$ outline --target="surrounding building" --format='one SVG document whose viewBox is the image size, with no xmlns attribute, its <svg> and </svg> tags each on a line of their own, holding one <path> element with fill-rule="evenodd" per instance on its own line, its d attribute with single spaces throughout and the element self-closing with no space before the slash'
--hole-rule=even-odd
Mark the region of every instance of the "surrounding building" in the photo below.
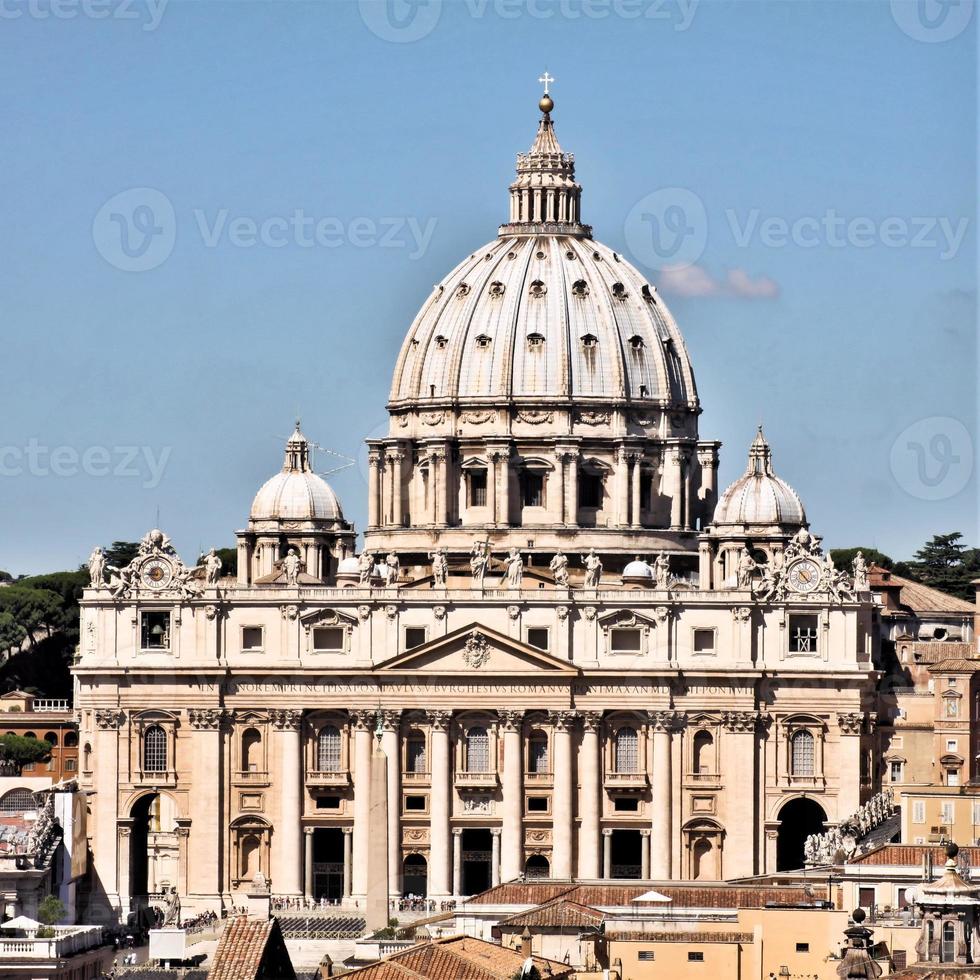
<svg viewBox="0 0 980 980">
<path fill-rule="evenodd" d="M 805 840 L 856 811 L 875 790 L 876 608 L 863 559 L 853 579 L 837 571 L 809 527 L 801 498 L 774 470 L 772 451 L 760 429 L 750 447 L 745 473 L 720 495 L 716 483 L 719 444 L 699 435 L 700 398 L 682 335 L 654 286 L 582 224 L 573 157 L 559 147 L 546 95 L 533 146 L 518 158 L 507 224 L 437 284 L 409 329 L 391 380 L 389 435 L 369 442 L 369 515 L 363 552 L 334 492 L 312 469 L 309 443 L 298 427 L 287 442 L 283 468 L 259 490 L 238 540 L 237 578 L 226 577 L 214 552 L 189 568 L 160 529 L 149 532 L 130 566 L 109 570 L 98 548 L 91 557 L 75 674 L 82 746 L 79 779 L 91 796 L 92 905 L 119 916 L 174 888 L 188 913 L 239 906 L 257 873 L 278 898 L 324 900 L 364 909 L 371 895 L 425 895 L 443 903 L 519 877 L 715 880 L 803 866 Z M 377 808 L 385 808 L 384 834 L 368 831 Z M 378 746 L 386 768 L 380 781 L 371 778 Z M 374 846 L 386 857 L 375 876 Z"/>
<path fill-rule="evenodd" d="M 78 773 L 78 731 L 72 706 L 68 700 L 40 698 L 31 693 L 15 690 L 0 696 L 0 735 L 11 734 L 47 741 L 51 747 L 51 756 L 49 761 L 27 764 L 20 769 L 24 776 L 48 777 L 53 783 L 75 779 Z M 3 813 L 3 801 L 0 797 L 0 813 Z"/>
</svg>

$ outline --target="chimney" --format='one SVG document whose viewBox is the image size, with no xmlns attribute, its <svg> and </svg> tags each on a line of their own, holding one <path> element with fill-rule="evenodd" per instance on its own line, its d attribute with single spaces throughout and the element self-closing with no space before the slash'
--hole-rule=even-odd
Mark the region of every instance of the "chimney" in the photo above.
<svg viewBox="0 0 980 980">
<path fill-rule="evenodd" d="M 526 959 L 527 959 L 532 957 L 532 936 L 528 927 L 525 927 L 521 935 L 521 956 Z"/>
<path fill-rule="evenodd" d="M 321 960 L 319 966 L 319 974 L 320 980 L 327 980 L 330 978 L 334 977 L 333 966 L 333 962 L 329 954 L 325 954 Z"/>
</svg>

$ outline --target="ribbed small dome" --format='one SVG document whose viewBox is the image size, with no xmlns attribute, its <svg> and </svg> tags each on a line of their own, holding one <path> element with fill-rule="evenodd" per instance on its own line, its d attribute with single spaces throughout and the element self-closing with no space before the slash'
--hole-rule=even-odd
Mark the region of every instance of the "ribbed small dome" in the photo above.
<svg viewBox="0 0 980 980">
<path fill-rule="evenodd" d="M 309 445 L 297 422 L 296 429 L 287 442 L 283 469 L 264 484 L 253 500 L 250 512 L 250 521 L 286 520 L 293 521 L 343 521 L 343 515 L 339 499 L 327 482 L 312 471 L 309 460 Z"/>
<path fill-rule="evenodd" d="M 653 571 L 648 563 L 636 558 L 624 567 L 622 575 L 623 579 L 653 579 Z"/>
<path fill-rule="evenodd" d="M 713 521 L 715 525 L 737 526 L 741 525 L 768 526 L 776 525 L 798 527 L 808 523 L 800 496 L 789 484 L 775 475 L 773 470 L 771 449 L 760 427 L 750 449 L 748 467 L 744 475 L 729 486 L 722 495 L 716 507 Z"/>
</svg>

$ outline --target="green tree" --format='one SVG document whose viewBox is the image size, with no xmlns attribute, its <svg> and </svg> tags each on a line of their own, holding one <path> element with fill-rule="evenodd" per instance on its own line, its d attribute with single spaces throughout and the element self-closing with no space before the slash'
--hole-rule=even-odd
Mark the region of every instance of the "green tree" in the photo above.
<svg viewBox="0 0 980 980">
<path fill-rule="evenodd" d="M 216 550 L 216 553 L 223 563 L 222 576 L 237 576 L 237 571 L 238 553 L 236 548 L 221 548 Z"/>
<path fill-rule="evenodd" d="M 65 905 L 54 895 L 49 895 L 39 903 L 37 913 L 39 921 L 45 925 L 50 926 L 55 925 L 65 917 L 66 911 Z"/>
<path fill-rule="evenodd" d="M 893 560 L 887 555 L 872 547 L 855 547 L 843 549 L 831 549 L 830 554 L 836 569 L 850 573 L 852 569 L 852 565 L 858 551 L 862 552 L 865 559 L 869 565 L 874 564 L 886 569 L 891 569 L 894 564 Z"/>
<path fill-rule="evenodd" d="M 0 583 L 10 583 L 14 581 L 13 576 L 8 572 L 0 569 Z"/>
<path fill-rule="evenodd" d="M 120 541 L 114 541 L 109 547 L 105 549 L 105 556 L 107 564 L 120 568 L 124 567 L 129 564 L 138 552 L 139 546 L 138 542 Z"/>
<path fill-rule="evenodd" d="M 43 589 L 26 588 L 18 584 L 0 589 L 0 648 L 7 649 L 20 645 L 26 637 L 32 649 L 37 645 L 37 633 L 43 630 L 49 634 L 65 625 L 62 601 L 58 595 Z"/>
<path fill-rule="evenodd" d="M 50 758 L 52 746 L 46 741 L 28 737 L 11 734 L 0 736 L 0 757 L 11 760 L 21 766 L 26 764 L 46 761 Z"/>
<path fill-rule="evenodd" d="M 969 549 L 962 542 L 963 535 L 959 532 L 935 535 L 916 552 L 910 567 L 917 580 L 941 591 L 967 599 L 974 598 L 974 588 L 970 585 L 971 579 L 976 577 L 976 549 Z"/>
</svg>

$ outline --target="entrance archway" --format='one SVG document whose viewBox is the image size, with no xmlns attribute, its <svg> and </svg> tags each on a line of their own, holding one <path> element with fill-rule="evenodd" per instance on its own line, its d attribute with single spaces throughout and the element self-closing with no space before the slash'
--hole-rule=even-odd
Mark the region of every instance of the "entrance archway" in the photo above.
<svg viewBox="0 0 980 980">
<path fill-rule="evenodd" d="M 825 828 L 826 814 L 822 807 L 811 798 L 797 798 L 786 803 L 780 810 L 776 854 L 776 871 L 793 870 L 803 868 L 805 862 L 804 845 L 808 835 L 824 833 Z"/>
<path fill-rule="evenodd" d="M 323 898 L 330 902 L 340 902 L 343 897 L 344 873 L 344 847 L 343 832 L 341 828 L 316 828 L 313 833 L 313 898 L 318 901 Z"/>
<path fill-rule="evenodd" d="M 416 896 L 427 897 L 427 862 L 424 856 L 419 854 L 410 854 L 404 859 L 403 868 L 403 897 Z"/>
<path fill-rule="evenodd" d="M 615 879 L 640 879 L 642 874 L 642 856 L 643 838 L 639 830 L 622 829 L 624 830 L 613 830 L 611 837 L 611 861 L 610 876 Z"/>
<path fill-rule="evenodd" d="M 131 826 L 129 860 L 129 888 L 130 904 L 133 909 L 150 904 L 150 899 L 178 886 L 179 843 L 176 831 L 176 806 L 169 796 L 151 792 L 139 798 L 130 809 Z"/>
<path fill-rule="evenodd" d="M 464 895 L 475 895 L 490 888 L 491 882 L 492 839 L 490 829 L 466 829 L 462 835 L 462 890 Z"/>
</svg>

